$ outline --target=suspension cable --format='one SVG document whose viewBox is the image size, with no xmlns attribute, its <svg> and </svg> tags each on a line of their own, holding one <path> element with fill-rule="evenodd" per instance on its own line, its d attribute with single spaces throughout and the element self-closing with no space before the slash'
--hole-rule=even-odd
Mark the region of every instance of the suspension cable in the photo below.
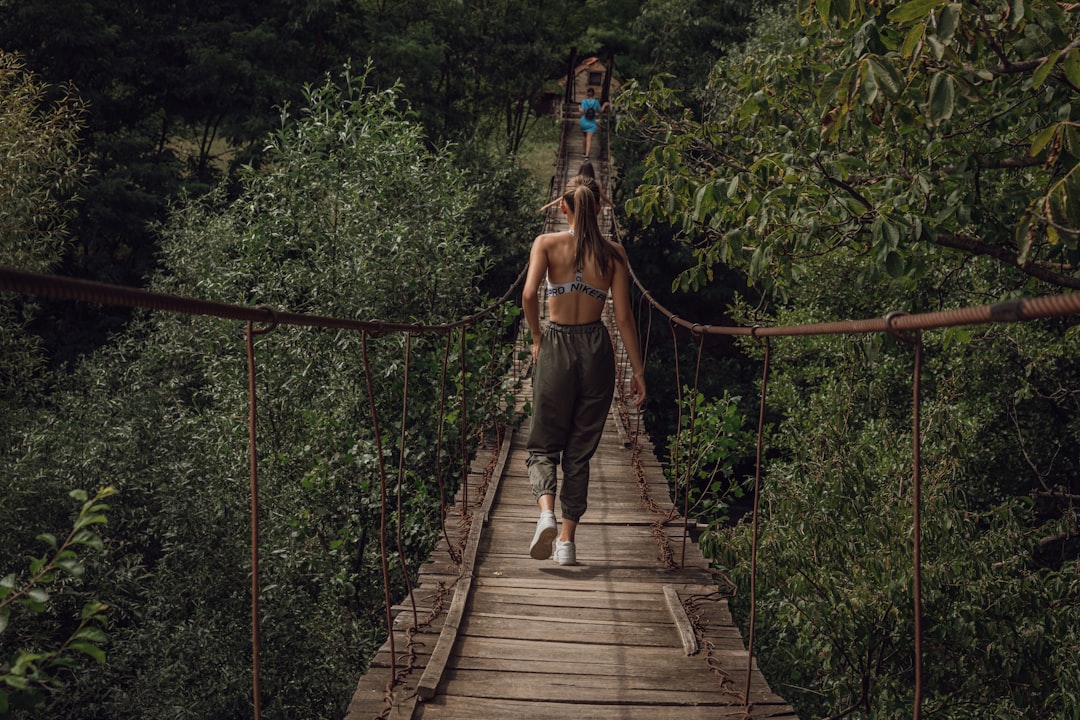
<svg viewBox="0 0 1080 720">
<path fill-rule="evenodd" d="M 275 310 L 265 305 L 249 306 L 202 300 L 188 297 L 86 280 L 23 271 L 0 267 L 0 290 L 62 300 L 72 300 L 105 305 L 149 309 L 263 323 L 373 332 L 379 334 L 389 332 L 411 332 L 419 334 L 443 334 L 457 328 L 470 326 L 491 313 L 508 301 L 512 293 L 523 281 L 527 271 L 526 266 L 501 297 L 472 314 L 452 322 L 437 324 L 400 323 L 377 320 L 359 320 Z"/>
</svg>

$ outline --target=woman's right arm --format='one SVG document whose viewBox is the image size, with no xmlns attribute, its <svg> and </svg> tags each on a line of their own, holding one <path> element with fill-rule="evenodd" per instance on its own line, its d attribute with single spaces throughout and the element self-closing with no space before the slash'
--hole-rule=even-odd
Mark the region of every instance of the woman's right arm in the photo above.
<svg viewBox="0 0 1080 720">
<path fill-rule="evenodd" d="M 611 288 L 616 323 L 633 372 L 631 383 L 631 393 L 636 407 L 640 407 L 645 400 L 646 390 L 644 370 L 636 324 L 629 296 L 629 274 L 625 248 L 615 245 L 622 260 L 616 266 Z"/>
<path fill-rule="evenodd" d="M 547 256 L 544 249 L 541 235 L 535 239 L 530 253 L 530 258 L 522 295 L 522 305 L 524 314 L 531 333 L 533 347 L 532 351 L 534 363 L 538 357 L 541 339 L 539 292 L 540 285 L 547 273 Z"/>
</svg>

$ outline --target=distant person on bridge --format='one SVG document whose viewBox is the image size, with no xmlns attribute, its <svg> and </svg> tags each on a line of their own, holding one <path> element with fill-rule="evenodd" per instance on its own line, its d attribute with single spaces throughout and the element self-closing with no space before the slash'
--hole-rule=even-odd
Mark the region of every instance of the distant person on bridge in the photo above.
<svg viewBox="0 0 1080 720">
<path fill-rule="evenodd" d="M 635 320 L 629 294 L 629 273 L 625 248 L 604 238 L 597 222 L 600 189 L 594 178 L 579 175 L 570 180 L 560 202 L 560 210 L 566 215 L 569 231 L 540 234 L 533 243 L 522 299 L 524 312 L 532 335 L 534 360 L 532 422 L 527 442 L 529 479 L 541 513 L 530 549 L 531 558 L 540 560 L 552 557 L 554 539 L 554 559 L 561 565 L 576 565 L 575 530 L 586 509 L 590 460 L 599 444 L 614 393 L 615 361 L 609 332 L 601 320 L 609 290 L 614 303 L 615 321 L 632 368 L 631 392 L 638 407 L 644 402 L 646 390 Z M 546 278 L 550 323 L 541 330 L 538 291 Z M 561 462 L 563 474 L 560 498 L 562 521 L 561 533 L 554 517 L 554 502 L 558 484 L 555 471 Z"/>
<path fill-rule="evenodd" d="M 581 115 L 579 123 L 584 136 L 584 156 L 587 160 L 590 156 L 592 136 L 596 132 L 599 115 L 607 108 L 607 104 L 601 105 L 599 100 L 594 97 L 595 91 L 590 86 L 587 90 L 587 97 L 580 104 Z"/>
<path fill-rule="evenodd" d="M 578 175 L 591 178 L 597 182 L 597 191 L 599 195 L 601 206 L 606 204 L 610 207 L 614 208 L 614 203 L 606 194 L 603 189 L 596 176 L 594 167 L 590 160 L 586 159 L 579 168 Z"/>
<path fill-rule="evenodd" d="M 605 205 L 614 208 L 614 203 L 606 194 L 596 177 L 594 166 L 589 160 L 584 160 L 580 166 L 577 174 L 597 180 L 597 190 L 599 194 L 601 206 Z M 540 208 L 540 212 L 542 213 L 555 206 L 561 204 L 563 198 L 560 196 Z"/>
</svg>

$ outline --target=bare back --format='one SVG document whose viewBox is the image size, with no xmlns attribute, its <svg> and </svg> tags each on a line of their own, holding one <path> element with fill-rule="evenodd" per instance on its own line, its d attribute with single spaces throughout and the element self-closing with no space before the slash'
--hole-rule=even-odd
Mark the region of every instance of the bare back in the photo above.
<svg viewBox="0 0 1080 720">
<path fill-rule="evenodd" d="M 561 325 L 584 325 L 600 320 L 609 295 L 612 301 L 615 322 L 634 372 L 631 381 L 631 389 L 638 407 L 644 402 L 645 392 L 644 370 L 629 292 L 629 266 L 625 248 L 617 243 L 606 241 L 615 258 L 608 278 L 602 275 L 596 258 L 586 257 L 579 281 L 575 262 L 577 254 L 577 240 L 570 231 L 540 234 L 533 243 L 522 295 L 522 306 L 532 339 L 534 363 L 538 357 L 544 334 L 541 327 L 539 291 L 546 278 L 549 285 L 571 287 L 561 292 L 549 293 L 548 304 L 550 320 Z M 578 292 L 574 285 L 588 285 Z"/>
<path fill-rule="evenodd" d="M 577 251 L 577 239 L 569 232 L 558 232 L 541 236 L 538 243 L 545 259 L 547 282 L 558 287 L 570 283 L 578 277 L 575 262 Z M 566 292 L 558 294 L 548 294 L 548 313 L 551 321 L 568 325 L 586 324 L 599 320 L 604 309 L 605 301 L 585 292 Z M 612 283 L 612 275 L 605 277 L 601 275 L 599 266 L 595 258 L 586 257 L 581 272 L 580 280 L 591 289 L 599 291 L 605 299 Z"/>
</svg>

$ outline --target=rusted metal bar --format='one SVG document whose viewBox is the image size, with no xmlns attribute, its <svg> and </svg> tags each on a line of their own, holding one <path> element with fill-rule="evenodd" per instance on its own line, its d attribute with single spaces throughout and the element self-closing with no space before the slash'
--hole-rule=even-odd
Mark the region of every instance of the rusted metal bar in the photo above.
<svg viewBox="0 0 1080 720">
<path fill-rule="evenodd" d="M 403 572 L 407 595 L 411 603 L 413 615 L 413 629 L 417 628 L 419 624 L 419 618 L 412 583 L 409 576 L 402 535 L 404 520 L 403 492 L 406 476 L 406 449 L 408 418 L 408 408 L 410 384 L 410 361 L 412 338 L 411 333 L 406 333 L 405 340 L 404 374 L 400 429 L 396 499 L 397 518 L 396 525 L 397 549 Z"/>
<path fill-rule="evenodd" d="M 440 507 L 440 527 L 452 560 L 456 563 L 460 562 L 460 556 L 455 554 L 455 545 L 449 538 L 446 526 L 447 505 L 441 458 L 443 434 L 445 419 L 446 380 L 451 338 L 448 334 L 445 341 L 440 379 L 439 419 L 435 452 L 436 474 L 439 489 Z"/>
<path fill-rule="evenodd" d="M 460 378 L 461 396 L 460 400 L 461 416 L 461 434 L 460 432 L 462 472 L 461 478 L 462 488 L 462 501 L 461 514 L 464 518 L 469 512 L 468 484 L 469 462 L 467 440 L 467 374 L 465 354 L 466 346 L 466 327 L 462 326 L 460 330 Z"/>
<path fill-rule="evenodd" d="M 753 663 L 753 650 L 755 635 L 758 534 L 762 471 L 763 439 L 768 379 L 770 368 L 771 345 L 769 339 L 765 337 L 765 354 L 762 374 L 757 435 L 754 492 L 752 515 L 751 572 L 750 577 L 750 609 L 747 650 L 748 654 L 745 694 L 743 700 L 745 707 L 749 708 Z"/>
<path fill-rule="evenodd" d="M 920 720 L 923 694 L 922 640 L 921 543 L 921 376 L 923 344 L 921 331 L 915 331 L 910 337 L 894 329 L 894 323 L 905 316 L 901 313 L 891 313 L 885 319 L 888 333 L 898 340 L 914 347 L 915 351 L 913 374 L 913 479 L 912 500 L 913 522 L 913 585 L 914 683 L 913 720 Z"/>
<path fill-rule="evenodd" d="M 457 328 L 470 326 L 506 302 L 516 287 L 523 281 L 527 268 L 522 270 L 518 277 L 502 297 L 475 313 L 453 322 L 441 324 L 417 324 L 386 322 L 376 319 L 363 321 L 336 317 L 303 314 L 271 309 L 267 306 L 244 306 L 148 291 L 141 289 L 45 274 L 33 273 L 7 268 L 0 268 L 0 290 L 56 299 L 79 301 L 103 305 L 151 309 L 193 315 L 200 315 L 253 322 L 362 331 L 377 334 L 389 332 L 412 332 L 418 334 L 443 334 Z"/>
<path fill-rule="evenodd" d="M 887 333 L 891 330 L 902 331 L 923 330 L 966 325 L 1021 321 L 1063 316 L 1080 313 L 1080 293 L 1014 299 L 986 305 L 943 311 L 898 316 L 890 323 L 884 318 L 875 318 L 789 326 L 763 327 L 729 326 L 709 325 L 705 331 L 709 334 L 736 336 L 785 336 Z M 670 322 L 690 330 L 701 326 L 681 318 L 651 297 L 631 268 L 632 280 L 654 308 L 669 318 Z"/>
<path fill-rule="evenodd" d="M 683 526 L 683 534 L 679 567 L 684 569 L 687 542 L 689 534 L 688 524 L 689 512 L 689 500 L 693 469 L 695 464 L 693 455 L 696 429 L 696 419 L 697 399 L 699 391 L 699 385 L 701 362 L 703 351 L 705 334 L 701 332 L 698 336 L 698 350 L 695 368 L 693 392 L 690 411 L 690 431 L 688 441 L 686 471 L 684 493 Z M 675 432 L 680 433 L 681 429 Z"/>
<path fill-rule="evenodd" d="M 362 332 L 362 354 L 365 377 L 379 469 L 381 500 L 380 529 L 379 533 L 386 619 L 390 652 L 390 678 L 387 684 L 387 696 L 391 695 L 394 681 L 397 673 L 395 645 L 387 552 L 387 488 L 385 462 L 379 425 L 370 365 L 367 349 L 368 331 Z"/>
</svg>

